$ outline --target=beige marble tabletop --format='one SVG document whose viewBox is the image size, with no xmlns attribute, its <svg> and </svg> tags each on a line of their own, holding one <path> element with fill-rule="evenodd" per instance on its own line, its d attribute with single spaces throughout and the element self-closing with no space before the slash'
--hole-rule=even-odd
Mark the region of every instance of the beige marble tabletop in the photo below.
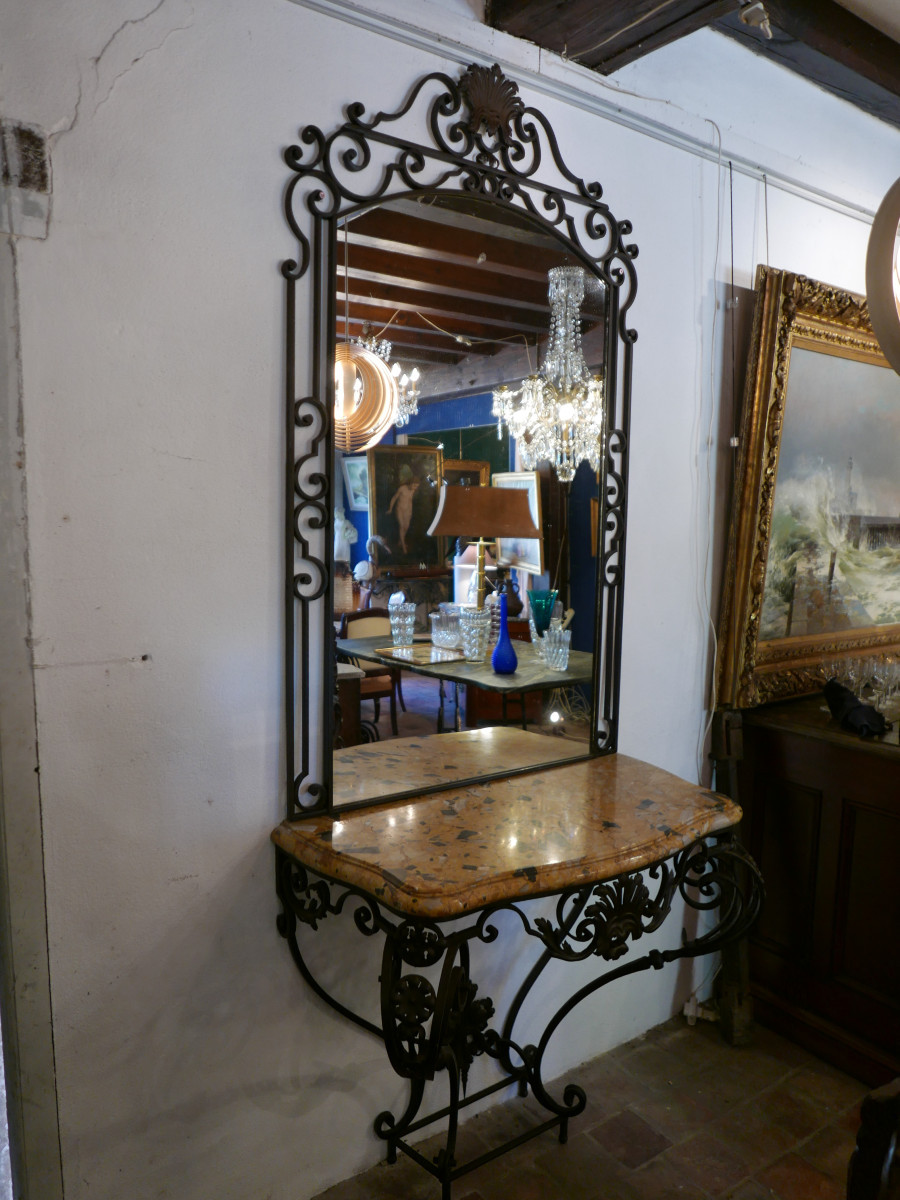
<svg viewBox="0 0 900 1200">
<path fill-rule="evenodd" d="M 661 861 L 699 838 L 735 826 L 742 811 L 730 800 L 636 759 L 615 754 L 523 774 L 346 812 L 334 818 L 322 816 L 283 822 L 271 835 L 274 843 L 301 863 L 331 879 L 359 887 L 395 911 L 435 919 L 453 918 L 501 900 L 523 899 L 590 882 L 599 882 Z"/>
</svg>

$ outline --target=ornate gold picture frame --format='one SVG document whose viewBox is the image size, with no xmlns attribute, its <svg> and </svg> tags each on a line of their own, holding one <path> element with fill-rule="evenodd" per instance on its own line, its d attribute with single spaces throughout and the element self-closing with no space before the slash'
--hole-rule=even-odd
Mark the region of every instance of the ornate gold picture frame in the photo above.
<svg viewBox="0 0 900 1200">
<path fill-rule="evenodd" d="M 477 460 L 450 459 L 443 457 L 443 481 L 450 485 L 479 486 L 489 486 L 491 465 L 488 461 Z"/>
<path fill-rule="evenodd" d="M 900 377 L 891 370 L 872 331 L 864 298 L 790 272 L 759 266 L 756 283 L 757 298 L 744 407 L 722 607 L 717 668 L 718 705 L 746 707 L 818 690 L 838 657 L 877 654 L 900 644 Z"/>
</svg>

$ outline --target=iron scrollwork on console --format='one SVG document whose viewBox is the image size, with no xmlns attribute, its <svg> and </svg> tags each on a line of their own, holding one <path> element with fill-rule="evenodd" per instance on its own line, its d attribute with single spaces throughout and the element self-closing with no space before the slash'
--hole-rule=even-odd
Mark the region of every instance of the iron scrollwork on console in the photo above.
<svg viewBox="0 0 900 1200">
<path fill-rule="evenodd" d="M 565 1142 L 569 1120 L 585 1109 L 586 1095 L 580 1087 L 569 1083 L 560 1099 L 548 1090 L 541 1075 L 547 1046 L 566 1016 L 585 999 L 618 978 L 680 959 L 704 955 L 744 935 L 757 918 L 762 900 L 762 885 L 756 865 L 728 832 L 712 840 L 700 840 L 650 869 L 559 893 L 553 918 L 531 917 L 522 902 L 500 902 L 445 930 L 435 921 L 388 913 L 370 894 L 320 878 L 278 850 L 278 887 L 283 909 L 278 925 L 304 978 L 327 1004 L 383 1040 L 394 1071 L 409 1082 L 409 1097 L 402 1115 L 382 1111 L 374 1122 L 375 1133 L 387 1143 L 387 1161 L 394 1161 L 399 1148 L 442 1181 L 446 1198 L 451 1181 L 496 1155 L 501 1147 L 460 1167 L 455 1157 L 458 1118 L 462 1108 L 516 1082 L 522 1095 L 529 1089 L 550 1116 L 518 1140 L 555 1128 Z M 338 916 L 350 906 L 357 929 L 367 937 L 380 932 L 384 939 L 380 976 L 382 1025 L 378 1026 L 350 1010 L 320 986 L 305 961 L 297 938 L 300 924 L 316 931 L 324 919 Z M 494 1027 L 494 1001 L 479 994 L 469 966 L 472 947 L 498 941 L 497 915 L 515 913 L 527 934 L 542 942 L 542 952 L 513 997 L 499 1027 Z M 545 1023 L 539 1042 L 520 1046 L 515 1039 L 516 1024 L 534 986 L 551 960 L 578 961 L 594 956 L 611 965 L 563 1001 Z M 660 929 L 678 895 L 695 911 L 718 911 L 718 920 L 704 932 L 669 949 L 653 949 L 633 958 L 629 950 L 645 935 Z M 449 1117 L 446 1144 L 434 1163 L 427 1160 L 403 1139 L 442 1116 Z M 498 1061 L 502 1079 L 471 1095 L 465 1095 L 469 1069 L 480 1054 Z M 446 1072 L 450 1097 L 448 1108 L 419 1118 L 426 1086 L 440 1072 Z"/>
<path fill-rule="evenodd" d="M 569 256 L 603 283 L 606 299 L 603 362 L 608 431 L 605 469 L 600 495 L 593 693 L 595 700 L 590 752 L 614 751 L 617 732 L 632 344 L 637 336 L 626 320 L 636 292 L 635 246 L 627 241 L 631 224 L 612 215 L 598 182 L 586 182 L 566 167 L 553 130 L 542 112 L 524 103 L 515 84 L 497 67 L 472 65 L 456 80 L 437 72 L 419 79 L 398 111 L 367 116 L 362 103 L 348 105 L 345 121 L 329 136 L 310 124 L 284 156 L 292 174 L 285 195 L 285 215 L 297 243 L 297 255 L 281 266 L 287 289 L 286 370 L 287 452 L 286 477 L 286 704 L 289 817 L 334 811 L 330 749 L 333 742 L 331 711 L 320 711 L 315 697 L 334 695 L 334 657 L 324 648 L 319 662 L 313 650 L 316 637 L 331 632 L 333 588 L 329 531 L 334 498 L 333 361 L 336 312 L 334 286 L 339 224 L 349 216 L 388 200 L 451 193 L 512 213 L 554 237 Z M 303 280 L 309 286 L 313 351 L 309 357 L 297 326 Z M 405 133 L 421 113 L 429 140 L 416 143 Z"/>
</svg>

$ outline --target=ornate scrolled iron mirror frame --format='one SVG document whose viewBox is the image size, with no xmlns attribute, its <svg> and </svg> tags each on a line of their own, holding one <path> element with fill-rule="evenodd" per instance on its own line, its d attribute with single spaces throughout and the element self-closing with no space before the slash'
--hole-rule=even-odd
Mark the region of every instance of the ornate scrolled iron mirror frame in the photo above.
<svg viewBox="0 0 900 1200">
<path fill-rule="evenodd" d="M 590 755 L 611 752 L 616 748 L 620 669 L 632 348 L 637 335 L 625 322 L 636 292 L 635 245 L 625 243 L 631 222 L 617 220 L 602 199 L 601 184 L 582 180 L 566 168 L 550 123 L 539 110 L 526 106 L 498 66 L 471 65 L 457 82 L 444 73 L 427 74 L 414 85 L 401 109 L 367 118 L 362 103 L 348 105 L 345 122 L 328 136 L 308 125 L 284 155 L 292 174 L 285 195 L 285 215 L 298 244 L 297 257 L 281 264 L 286 284 L 286 663 L 285 682 L 288 818 L 335 811 L 331 771 L 334 720 L 333 703 L 313 710 L 309 668 L 315 632 L 322 633 L 321 695 L 335 695 L 335 663 L 329 639 L 334 602 L 331 539 L 334 485 L 333 366 L 336 307 L 334 287 L 338 224 L 350 214 L 395 198 L 450 191 L 516 211 L 552 234 L 607 287 L 604 376 L 606 413 L 605 486 L 600 489 Z M 301 283 L 308 287 L 313 338 L 307 385 L 300 384 L 297 319 Z M 399 133 L 423 106 L 430 144 L 415 143 Z M 555 173 L 553 183 L 537 178 L 542 166 Z"/>
</svg>

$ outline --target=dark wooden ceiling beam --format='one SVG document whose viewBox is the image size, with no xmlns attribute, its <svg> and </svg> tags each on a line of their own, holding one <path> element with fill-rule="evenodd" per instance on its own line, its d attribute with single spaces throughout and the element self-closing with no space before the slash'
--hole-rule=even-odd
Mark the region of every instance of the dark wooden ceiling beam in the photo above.
<svg viewBox="0 0 900 1200">
<path fill-rule="evenodd" d="M 432 297 L 430 303 L 425 298 L 416 298 L 414 302 L 407 299 L 407 294 L 393 288 L 383 288 L 379 295 L 350 294 L 350 301 L 353 312 L 357 304 L 376 308 L 389 314 L 393 311 L 424 314 L 439 324 L 455 323 L 461 326 L 459 331 L 471 337 L 483 336 L 479 331 L 485 329 L 487 337 L 496 337 L 499 333 L 520 332 L 542 335 L 547 333 L 547 319 L 540 321 L 529 320 L 521 311 L 515 312 L 491 306 L 488 312 L 477 310 L 488 306 L 473 306 L 465 312 L 442 303 L 444 298 L 439 296 Z M 337 300 L 339 308 L 344 302 L 342 280 L 337 281 Z"/>
<path fill-rule="evenodd" d="M 435 258 L 416 258 L 401 254 L 390 254 L 365 246 L 353 246 L 348 256 L 350 277 L 376 282 L 383 281 L 415 290 L 437 291 L 463 300 L 476 299 L 486 302 L 509 303 L 510 294 L 516 295 L 516 303 L 548 311 L 548 293 L 546 277 L 539 274 L 529 280 L 520 278 L 513 282 L 507 275 L 494 271 L 475 271 Z M 343 272 L 343 259 L 337 270 Z"/>
<path fill-rule="evenodd" d="M 349 289 L 351 294 L 374 302 L 381 297 L 390 297 L 415 302 L 419 294 L 443 305 L 442 311 L 492 322 L 518 322 L 520 314 L 524 323 L 540 325 L 546 329 L 549 320 L 547 307 L 511 296 L 493 296 L 447 287 L 437 289 L 422 281 L 398 278 L 351 268 Z M 344 273 L 339 270 L 336 280 L 336 287 L 339 294 L 344 290 Z M 430 314 L 430 308 L 414 303 L 414 307 Z"/>
<path fill-rule="evenodd" d="M 524 258 L 534 264 L 535 258 L 530 247 L 523 247 L 514 251 L 510 256 L 519 259 L 516 263 L 500 263 L 496 259 L 479 261 L 477 256 L 454 253 L 444 249 L 397 240 L 353 233 L 348 254 L 351 264 L 355 261 L 356 250 L 360 247 L 376 251 L 383 254 L 410 257 L 435 261 L 470 272 L 477 272 L 480 277 L 501 272 L 505 280 L 513 279 L 539 283 L 547 292 L 547 271 L 553 266 L 560 265 L 559 255 L 543 269 L 519 265 Z"/>
<path fill-rule="evenodd" d="M 765 0 L 773 30 L 773 39 L 764 39 L 758 31 L 748 28 L 734 15 L 717 21 L 714 27 L 759 54 L 801 75 L 875 116 L 900 128 L 900 45 L 832 0 Z"/>
<path fill-rule="evenodd" d="M 398 247 L 407 247 L 406 252 L 423 256 L 439 256 L 447 261 L 478 266 L 478 256 L 485 254 L 484 268 L 512 268 L 514 273 L 524 268 L 544 273 L 552 267 L 572 260 L 572 256 L 547 233 L 493 223 L 482 231 L 477 218 L 464 225 L 459 224 L 459 214 L 434 208 L 425 208 L 426 216 L 419 217 L 386 206 L 373 209 L 355 218 L 349 225 L 349 251 L 351 255 L 358 235 L 391 241 Z"/>
<path fill-rule="evenodd" d="M 739 7 L 739 0 L 642 0 L 627 4 L 619 0 L 489 0 L 485 21 L 494 27 L 534 42 L 546 49 L 565 54 L 571 59 L 607 74 L 648 53 L 699 29 Z"/>
</svg>

